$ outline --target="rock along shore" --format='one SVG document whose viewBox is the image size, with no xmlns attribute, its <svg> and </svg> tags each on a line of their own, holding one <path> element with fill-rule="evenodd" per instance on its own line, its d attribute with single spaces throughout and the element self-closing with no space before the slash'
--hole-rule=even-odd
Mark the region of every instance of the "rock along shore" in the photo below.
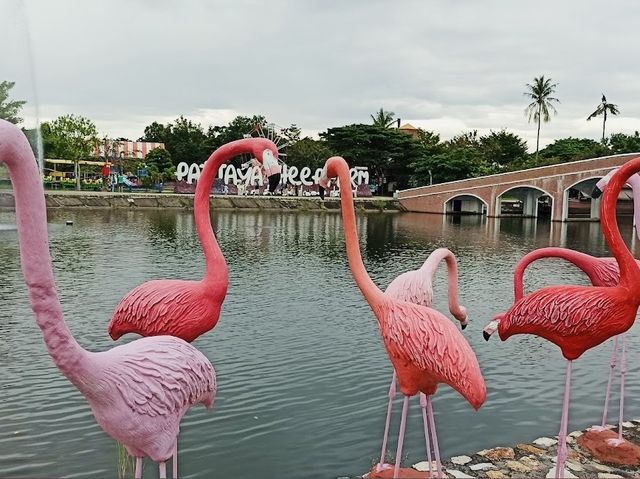
<svg viewBox="0 0 640 479">
<path fill-rule="evenodd" d="M 194 196 L 190 194 L 156 193 L 125 193 L 74 191 L 45 191 L 45 196 L 47 208 L 167 208 L 192 209 Z M 211 197 L 211 207 L 217 209 L 290 210 L 313 211 L 340 210 L 339 198 L 327 198 L 323 201 L 318 197 L 245 196 L 217 195 Z M 380 197 L 373 198 L 355 198 L 356 209 L 363 211 L 378 211 L 391 212 L 404 211 L 397 199 Z M 12 190 L 0 191 L 0 208 L 14 208 L 14 203 Z"/>
<path fill-rule="evenodd" d="M 617 426 L 608 425 L 606 431 L 596 432 L 586 430 L 572 432 L 568 437 L 568 457 L 563 477 L 568 478 L 590 478 L 607 479 L 640 477 L 640 418 L 623 423 L 623 437 L 629 442 L 617 448 L 606 444 L 606 439 L 617 436 Z M 492 479 L 515 478 L 554 478 L 557 446 L 557 437 L 553 437 L 541 437 L 530 443 L 522 443 L 512 447 L 497 447 L 483 450 L 471 455 L 456 456 L 444 461 L 442 465 L 445 478 L 488 478 Z M 401 478 L 428 478 L 428 463 L 426 460 L 401 469 Z M 337 479 L 359 479 L 388 478 L 392 477 L 393 468 L 381 473 L 369 472 L 355 478 L 344 476 Z M 435 462 L 432 464 L 435 478 Z"/>
</svg>

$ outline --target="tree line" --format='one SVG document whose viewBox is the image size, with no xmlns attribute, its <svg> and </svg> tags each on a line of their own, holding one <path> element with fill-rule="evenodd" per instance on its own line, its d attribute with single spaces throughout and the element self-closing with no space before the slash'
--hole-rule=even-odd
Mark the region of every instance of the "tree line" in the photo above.
<svg viewBox="0 0 640 479">
<path fill-rule="evenodd" d="M 369 167 L 372 183 L 377 184 L 381 193 L 389 193 L 395 189 L 432 184 L 607 155 L 640 151 L 640 136 L 637 131 L 632 135 L 617 133 L 606 136 L 605 129 L 608 116 L 620 114 L 618 106 L 608 102 L 603 93 L 600 105 L 585 119 L 590 120 L 603 116 L 602 141 L 585 138 L 561 138 L 540 150 L 539 137 L 542 124 L 549 121 L 552 113 L 556 115 L 559 101 L 554 95 L 558 84 L 541 75 L 525 85 L 524 95 L 531 101 L 524 113 L 537 127 L 536 153 L 530 154 L 524 139 L 504 128 L 479 136 L 475 130 L 463 132 L 448 140 L 441 140 L 439 133 L 419 129 L 408 132 L 398 128 L 400 124 L 394 113 L 383 108 L 371 115 L 369 122 L 332 127 L 319 134 L 319 139 L 301 136 L 301 129 L 295 123 L 280 132 L 286 144 L 284 161 L 291 166 L 317 168 L 322 166 L 327 158 L 335 154 L 341 155 L 352 165 Z M 129 168 L 147 167 L 151 176 L 167 180 L 175 176 L 175 166 L 180 162 L 201 163 L 217 148 L 227 142 L 242 138 L 257 125 L 265 126 L 268 122 L 264 115 L 238 116 L 226 125 L 206 127 L 183 116 L 166 124 L 154 122 L 144 128 L 143 135 L 135 140 L 165 143 L 165 149 L 153 149 L 144 160 L 123 160 L 113 157 L 107 138 L 101 138 L 92 120 L 76 115 L 63 115 L 50 122 L 42 122 L 41 129 L 45 157 L 78 160 L 92 157 L 97 145 L 104 144 L 105 159 L 130 162 Z M 3 81 L 0 85 L 0 117 L 17 124 L 21 123 L 20 112 L 25 102 L 8 98 L 13 82 Z"/>
</svg>

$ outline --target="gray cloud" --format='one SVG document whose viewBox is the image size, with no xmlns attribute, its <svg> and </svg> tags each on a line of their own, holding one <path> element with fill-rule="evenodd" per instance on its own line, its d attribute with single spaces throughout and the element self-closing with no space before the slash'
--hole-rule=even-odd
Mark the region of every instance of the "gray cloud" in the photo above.
<svg viewBox="0 0 640 479">
<path fill-rule="evenodd" d="M 601 92 L 620 107 L 622 114 L 608 122 L 608 130 L 631 132 L 640 128 L 640 100 L 636 93 L 639 68 L 635 61 L 639 35 L 635 23 L 640 7 L 635 1 L 598 2 L 594 0 L 554 2 L 463 1 L 322 1 L 276 0 L 269 2 L 243 0 L 170 2 L 166 1 L 27 1 L 25 10 L 18 1 L 8 0 L 0 5 L 0 47 L 0 78 L 18 81 L 14 96 L 32 100 L 34 90 L 28 67 L 27 24 L 33 40 L 35 72 L 42 118 L 52 118 L 70 111 L 90 117 L 108 135 L 137 137 L 152 119 L 168 121 L 182 114 L 204 122 L 223 121 L 237 114 L 263 114 L 279 124 L 297 123 L 307 132 L 317 132 L 331 126 L 369 121 L 369 115 L 382 106 L 404 120 L 439 131 L 446 139 L 464 128 L 485 131 L 507 128 L 525 137 L 533 147 L 536 129 L 525 120 L 524 85 L 542 73 L 558 83 L 559 115 L 542 127 L 543 144 L 568 135 L 599 138 L 601 123 L 584 121 L 599 101 Z"/>
</svg>

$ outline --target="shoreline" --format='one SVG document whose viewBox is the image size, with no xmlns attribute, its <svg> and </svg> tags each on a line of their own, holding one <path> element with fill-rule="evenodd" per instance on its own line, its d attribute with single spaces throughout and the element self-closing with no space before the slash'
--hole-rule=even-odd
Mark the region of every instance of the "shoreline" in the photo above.
<svg viewBox="0 0 640 479">
<path fill-rule="evenodd" d="M 455 456 L 442 461 L 443 477 L 460 479 L 477 478 L 502 479 L 509 478 L 555 478 L 555 461 L 557 457 L 557 436 L 539 437 L 530 443 L 522 443 L 509 447 L 500 446 L 482 450 L 473 454 Z M 606 444 L 606 439 L 617 436 L 617 425 L 608 425 L 603 432 L 595 432 L 588 429 L 575 431 L 567 434 L 568 456 L 563 477 L 570 478 L 589 478 L 608 479 L 640 477 L 640 418 L 623 422 L 623 436 L 629 443 L 618 448 Z M 428 460 L 424 460 L 401 468 L 401 478 L 428 478 Z M 392 477 L 393 468 L 381 473 L 367 472 L 360 476 L 341 476 L 336 479 L 371 479 Z M 617 463 L 626 461 L 628 465 Z M 435 473 L 435 460 L 432 467 Z"/>
<path fill-rule="evenodd" d="M 160 208 L 193 209 L 194 194 L 123 192 L 55 191 L 45 189 L 46 208 Z M 264 196 L 211 195 L 210 202 L 212 209 L 282 210 L 319 211 L 340 211 L 340 198 L 326 198 L 322 200 L 318 197 Z M 357 211 L 388 212 L 399 212 L 404 210 L 399 201 L 389 197 L 373 197 L 371 198 L 357 198 L 354 200 Z M 13 191 L 9 190 L 0 191 L 0 208 L 7 209 L 14 209 Z"/>
</svg>

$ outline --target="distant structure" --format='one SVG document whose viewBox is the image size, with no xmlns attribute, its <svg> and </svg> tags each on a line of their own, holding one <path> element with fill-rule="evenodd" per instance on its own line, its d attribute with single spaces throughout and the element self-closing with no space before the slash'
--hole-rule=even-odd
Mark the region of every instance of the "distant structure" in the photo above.
<svg viewBox="0 0 640 479">
<path fill-rule="evenodd" d="M 406 123 L 397 128 L 399 129 L 398 130 L 409 135 L 413 138 L 417 138 L 419 130 L 419 129 L 415 127 L 409 123 Z"/>
<path fill-rule="evenodd" d="M 95 148 L 93 156 L 97 157 L 115 159 L 133 158 L 144 159 L 148 153 L 154 149 L 159 148 L 165 149 L 164 143 L 154 142 L 141 142 L 114 140 L 107 139 L 100 142 L 100 144 Z"/>
</svg>

